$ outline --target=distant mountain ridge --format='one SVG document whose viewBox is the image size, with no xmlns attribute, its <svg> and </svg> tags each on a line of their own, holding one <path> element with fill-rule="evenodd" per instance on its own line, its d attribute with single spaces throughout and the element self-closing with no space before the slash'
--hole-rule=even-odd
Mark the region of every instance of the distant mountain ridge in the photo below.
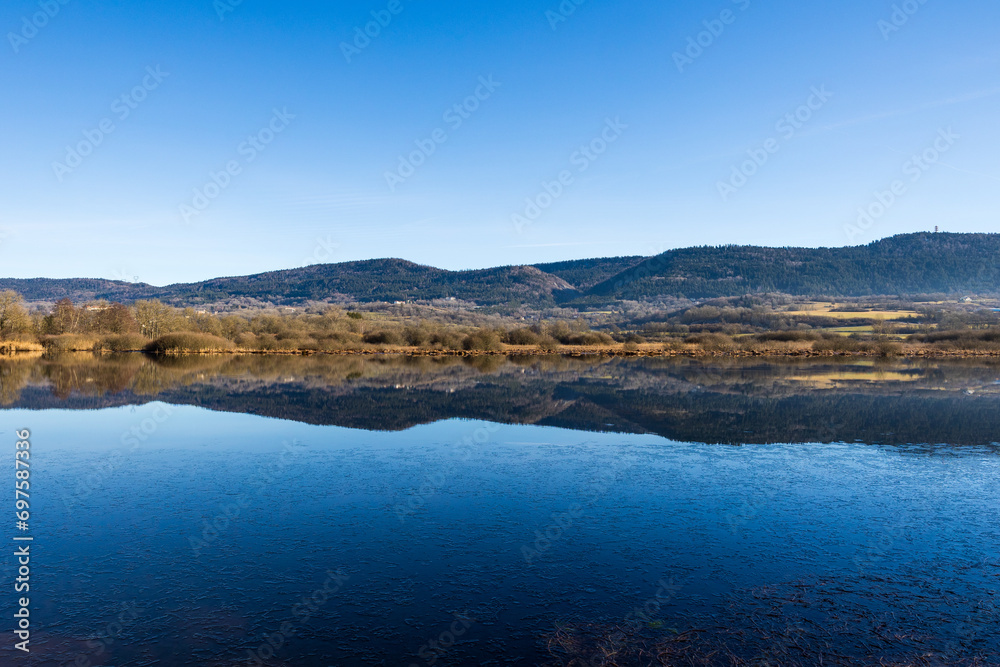
<svg viewBox="0 0 1000 667">
<path fill-rule="evenodd" d="M 322 265 L 162 287 L 101 279 L 0 279 L 0 288 L 18 291 L 30 301 L 53 301 L 67 297 L 79 302 L 101 299 L 125 302 L 155 298 L 177 305 L 197 306 L 245 298 L 280 305 L 293 305 L 313 301 L 370 302 L 422 301 L 454 299 L 486 306 L 549 306 L 557 304 L 579 305 L 668 298 L 700 299 L 770 292 L 803 296 L 822 295 L 839 297 L 966 292 L 988 294 L 1000 293 L 1000 234 L 917 233 L 891 237 L 863 246 L 832 248 L 773 248 L 750 246 L 695 247 L 668 251 L 653 257 L 602 258 L 465 271 L 449 271 L 398 259 L 381 259 Z"/>
<path fill-rule="evenodd" d="M 797 295 L 857 296 L 967 292 L 980 293 L 1000 293 L 1000 234 L 917 233 L 891 237 L 863 246 L 836 248 L 764 248 L 749 246 L 700 247 L 670 251 L 645 260 L 636 266 L 593 287 L 591 293 L 615 298 L 638 299 L 667 295 L 706 298 L 766 292 L 776 292 Z"/>
</svg>

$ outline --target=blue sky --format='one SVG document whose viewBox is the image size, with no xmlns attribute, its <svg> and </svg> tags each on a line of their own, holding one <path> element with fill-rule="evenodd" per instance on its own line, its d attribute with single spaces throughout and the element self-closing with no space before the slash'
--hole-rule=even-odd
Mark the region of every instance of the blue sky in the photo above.
<svg viewBox="0 0 1000 667">
<path fill-rule="evenodd" d="M 0 275 L 15 277 L 106 277 L 162 284 L 336 261 L 393 256 L 451 269 L 654 252 L 697 244 L 851 245 L 914 230 L 1000 231 L 1000 124 L 996 123 L 1000 94 L 1000 6 L 993 0 L 860 1 L 737 0 L 607 3 L 541 0 L 477 3 L 444 1 L 300 2 L 184 0 L 160 1 L 7 0 L 0 11 L 3 150 L 0 154 Z M 871 213 L 859 226 L 859 208 Z"/>
</svg>

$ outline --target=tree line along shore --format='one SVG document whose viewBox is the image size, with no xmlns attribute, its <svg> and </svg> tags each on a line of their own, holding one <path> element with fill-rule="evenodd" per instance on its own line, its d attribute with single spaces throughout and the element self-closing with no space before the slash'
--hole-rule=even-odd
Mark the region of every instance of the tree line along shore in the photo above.
<svg viewBox="0 0 1000 667">
<path fill-rule="evenodd" d="M 18 293 L 0 292 L 0 353 L 89 351 L 98 353 L 141 352 L 156 354 L 250 353 L 255 354 L 400 354 L 425 355 L 534 354 L 601 354 L 635 356 L 693 355 L 785 356 L 1000 356 L 1000 313 L 901 315 L 898 322 L 888 321 L 894 313 L 871 312 L 869 326 L 826 328 L 805 323 L 817 314 L 807 311 L 796 321 L 796 312 L 779 312 L 764 307 L 738 308 L 703 305 L 661 318 L 647 318 L 626 328 L 613 324 L 595 329 L 585 318 L 525 320 L 521 318 L 462 313 L 440 313 L 432 315 L 371 310 L 362 311 L 327 305 L 312 308 L 216 313 L 173 307 L 151 299 L 128 304 L 100 302 L 77 305 L 65 298 L 48 307 L 28 307 Z"/>
</svg>

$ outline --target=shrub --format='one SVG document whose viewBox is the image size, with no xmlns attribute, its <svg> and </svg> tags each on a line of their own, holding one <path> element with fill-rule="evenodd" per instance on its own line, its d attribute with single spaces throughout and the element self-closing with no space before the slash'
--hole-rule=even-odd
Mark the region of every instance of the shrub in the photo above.
<svg viewBox="0 0 1000 667">
<path fill-rule="evenodd" d="M 462 349 L 469 351 L 498 351 L 502 349 L 501 337 L 496 331 L 485 329 L 481 329 L 470 334 L 465 337 L 462 342 Z"/>
<path fill-rule="evenodd" d="M 429 344 L 439 349 L 454 350 L 462 349 L 463 341 L 463 337 L 456 333 L 450 332 L 437 332 L 431 335 L 429 340 Z"/>
<path fill-rule="evenodd" d="M 144 336 L 137 334 L 124 334 L 118 335 L 106 336 L 96 343 L 93 349 L 96 352 L 131 352 L 144 350 L 149 341 Z"/>
<path fill-rule="evenodd" d="M 339 332 L 320 334 L 313 334 L 320 348 L 324 350 L 338 350 L 353 349 L 361 340 L 357 337 L 348 333 Z"/>
<path fill-rule="evenodd" d="M 548 325 L 547 330 L 548 335 L 554 338 L 560 342 L 563 342 L 573 335 L 574 333 L 569 323 L 562 321 L 558 321 Z"/>
<path fill-rule="evenodd" d="M 882 357 L 886 357 L 897 356 L 901 351 L 901 347 L 899 343 L 892 340 L 883 339 L 875 342 L 874 349 L 875 353 Z"/>
<path fill-rule="evenodd" d="M 406 344 L 410 346 L 419 347 L 424 345 L 428 342 L 429 336 L 425 330 L 418 327 L 406 327 L 403 332 L 403 338 Z"/>
<path fill-rule="evenodd" d="M 304 336 L 287 338 L 279 338 L 278 343 L 279 349 L 291 351 L 318 351 L 321 347 L 314 339 Z"/>
<path fill-rule="evenodd" d="M 592 345 L 609 344 L 615 342 L 615 338 L 609 335 L 604 333 L 585 330 L 573 330 L 567 322 L 560 321 L 553 324 L 549 325 L 548 330 L 549 335 L 560 343 L 566 345 Z"/>
<path fill-rule="evenodd" d="M 754 336 L 747 336 L 739 338 L 735 341 L 739 349 L 749 352 L 762 352 L 768 350 L 768 346 L 763 343 Z"/>
<path fill-rule="evenodd" d="M 165 335 L 147 344 L 145 350 L 150 353 L 161 354 L 229 352 L 234 350 L 233 343 L 225 339 L 208 334 L 188 332 L 180 332 Z"/>
<path fill-rule="evenodd" d="M 256 336 L 253 349 L 261 351 L 274 351 L 282 348 L 279 342 L 274 334 L 262 334 L 257 336 Z"/>
<path fill-rule="evenodd" d="M 589 345 L 594 345 L 609 344 L 614 342 L 614 338 L 608 334 L 597 332 L 589 331 L 570 335 L 561 341 L 565 344 L 582 346 Z"/>
<path fill-rule="evenodd" d="M 953 350 L 994 350 L 1000 348 L 1000 330 L 992 329 L 979 331 L 963 330 L 940 331 L 927 334 L 913 336 L 911 340 L 933 344 L 938 349 Z"/>
<path fill-rule="evenodd" d="M 560 347 L 560 342 L 553 337 L 548 335 L 544 335 L 539 338 L 537 346 L 540 351 L 547 352 L 556 352 Z"/>
<path fill-rule="evenodd" d="M 403 345 L 405 341 L 403 335 L 397 331 L 387 330 L 386 331 L 374 332 L 364 335 L 363 339 L 366 344 L 389 345 Z"/>
<path fill-rule="evenodd" d="M 504 338 L 504 342 L 510 345 L 534 345 L 538 344 L 540 337 L 537 333 L 528 328 L 519 328 L 505 333 Z"/>
<path fill-rule="evenodd" d="M 812 348 L 815 351 L 822 352 L 826 351 L 833 352 L 852 352 L 860 350 L 861 346 L 857 340 L 840 336 L 830 338 L 826 338 L 814 342 Z"/>
<path fill-rule="evenodd" d="M 351 319 L 358 320 L 362 320 L 363 318 L 363 314 L 359 312 L 353 312 L 353 311 L 347 313 L 347 317 Z"/>
<path fill-rule="evenodd" d="M 248 332 L 237 334 L 235 341 L 236 345 L 240 348 L 250 350 L 257 349 L 257 337 L 255 334 Z"/>
<path fill-rule="evenodd" d="M 35 342 L 16 340 L 8 340 L 4 341 L 0 341 L 0 354 L 12 354 L 18 352 L 40 352 L 45 350 L 44 346 Z"/>
<path fill-rule="evenodd" d="M 90 351 L 94 349 L 98 342 L 96 338 L 92 337 L 74 334 L 60 334 L 62 335 L 45 336 L 40 341 L 47 351 L 59 352 L 66 351 Z"/>
<path fill-rule="evenodd" d="M 735 343 L 732 338 L 723 334 L 715 333 L 703 333 L 689 336 L 684 339 L 685 343 L 698 345 L 702 349 L 706 351 L 726 351 L 735 348 Z"/>
</svg>

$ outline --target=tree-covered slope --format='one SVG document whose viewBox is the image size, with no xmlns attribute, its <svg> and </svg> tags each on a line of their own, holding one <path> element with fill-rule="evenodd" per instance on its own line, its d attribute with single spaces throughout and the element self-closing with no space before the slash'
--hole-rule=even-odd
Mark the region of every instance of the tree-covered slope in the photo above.
<svg viewBox="0 0 1000 667">
<path fill-rule="evenodd" d="M 1000 293 L 1000 234 L 920 234 L 900 235 L 864 246 L 833 248 L 769 248 L 749 246 L 698 247 L 674 250 L 649 258 L 632 257 L 591 259 L 525 266 L 502 267 L 469 271 L 449 271 L 397 259 L 383 259 L 323 265 L 162 287 L 114 281 L 86 279 L 0 280 L 0 288 L 21 292 L 29 301 L 53 301 L 66 297 L 78 302 L 100 299 L 127 302 L 155 297 L 176 305 L 197 305 L 242 298 L 279 304 L 334 300 L 354 302 L 424 301 L 451 298 L 487 306 L 521 304 L 544 306 L 567 302 L 579 304 L 668 297 L 706 298 L 768 292 L 802 295 L 852 296 L 947 293 Z"/>
<path fill-rule="evenodd" d="M 522 302 L 552 303 L 553 293 L 571 288 L 564 281 L 531 267 L 504 267 L 472 271 L 452 272 L 397 259 L 385 259 L 316 266 L 243 277 L 222 278 L 194 284 L 174 285 L 164 288 L 162 298 L 178 302 L 210 302 L 226 298 L 245 297 L 267 301 L 290 302 L 313 300 L 341 299 L 360 302 L 426 300 L 453 298 L 489 305 Z"/>
<path fill-rule="evenodd" d="M 129 302 L 139 299 L 157 298 L 176 305 L 196 305 L 243 298 L 279 304 L 291 304 L 312 301 L 338 300 L 356 302 L 386 302 L 453 298 L 485 305 L 528 303 L 536 305 L 553 305 L 555 294 L 573 290 L 572 286 L 560 278 L 529 266 L 506 267 L 454 272 L 396 259 L 381 259 L 338 264 L 318 265 L 297 269 L 271 272 L 247 276 L 219 278 L 197 283 L 171 285 L 163 287 L 104 280 L 78 279 L 54 280 L 48 279 L 0 280 L 0 290 L 11 289 L 23 294 L 29 301 L 53 301 L 67 297 L 77 302 L 101 299 Z"/>
<path fill-rule="evenodd" d="M 704 298 L 766 292 L 779 292 L 797 295 L 854 296 L 961 292 L 994 293 L 1000 291 L 1000 234 L 940 234 L 922 233 L 892 237 L 863 246 L 836 248 L 766 248 L 749 246 L 702 247 L 673 250 L 651 258 L 594 286 L 589 293 L 617 299 L 638 299 L 665 296 Z"/>
<path fill-rule="evenodd" d="M 646 258 L 641 256 L 588 259 L 542 264 L 535 264 L 534 267 L 542 271 L 561 278 L 578 290 L 585 290 L 639 264 Z"/>
<path fill-rule="evenodd" d="M 139 299 L 153 298 L 161 294 L 163 289 L 145 284 L 111 280 L 95 279 L 60 279 L 36 278 L 34 279 L 0 279 L 0 290 L 12 290 L 21 294 L 30 301 L 56 301 L 63 298 L 69 298 L 78 303 L 103 299 L 108 301 L 129 302 Z"/>
</svg>

